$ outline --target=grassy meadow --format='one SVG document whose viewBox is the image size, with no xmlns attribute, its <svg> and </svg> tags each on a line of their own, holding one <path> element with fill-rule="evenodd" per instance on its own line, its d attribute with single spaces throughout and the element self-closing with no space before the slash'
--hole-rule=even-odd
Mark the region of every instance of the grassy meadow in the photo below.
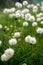
<svg viewBox="0 0 43 65">
<path fill-rule="evenodd" d="M 40 4 L 39 6 L 35 5 L 31 7 L 29 8 L 26 7 L 27 5 L 24 7 L 24 6 L 21 8 L 14 7 L 17 9 L 15 10 L 16 11 L 12 13 L 11 11 L 10 13 L 8 12 L 2 12 L 5 10 L 1 11 L 0 12 L 0 24 L 1 26 L 2 24 L 2 29 L 0 25 L 0 40 L 3 42 L 0 44 L 0 65 L 25 65 L 25 64 L 22 63 L 26 63 L 26 65 L 38 65 L 43 65 L 43 31 L 41 34 L 36 32 L 36 31 L 38 27 L 43 28 L 43 24 L 41 24 L 41 21 L 43 21 L 43 18 L 42 19 L 41 17 L 43 17 L 43 13 L 43 10 L 42 12 L 40 8 L 41 6 Z M 29 12 L 33 17 L 34 15 L 35 20 L 31 19 L 31 22 L 30 20 L 26 20 L 25 17 L 25 15 L 28 13 L 24 14 L 24 19 L 23 17 L 18 15 L 19 17 L 14 16 L 12 17 L 11 17 L 8 15 L 13 14 L 17 15 L 14 13 L 17 12 L 18 10 L 22 11 L 24 9 L 28 9 L 29 10 L 28 14 Z M 1 56 L 4 52 L 7 48 L 8 50 L 8 48 L 12 48 L 15 52 L 13 56 L 7 61 L 3 61 L 1 60 Z M 27 35 L 31 35 L 31 36 L 36 38 L 36 44 L 33 44 L 29 42 L 25 42 L 25 38 Z M 9 41 L 11 38 L 16 38 L 17 40 L 17 44 L 13 45 L 11 45 L 10 46 Z M 16 37 L 18 38 L 14 37 L 14 35 L 15 31 L 16 32 L 20 32 L 20 37 Z M 38 8 L 37 12 L 33 12 L 33 10 L 32 7 L 36 6 L 38 7 L 36 8 Z M 40 18 L 39 18 L 41 20 L 37 20 L 37 14 L 39 14 L 42 13 L 41 15 L 42 15 Z M 37 22 L 37 26 L 32 26 L 33 21 L 34 22 Z M 25 26 L 26 24 L 23 26 L 23 23 L 26 21 L 28 24 L 28 26 Z"/>
</svg>

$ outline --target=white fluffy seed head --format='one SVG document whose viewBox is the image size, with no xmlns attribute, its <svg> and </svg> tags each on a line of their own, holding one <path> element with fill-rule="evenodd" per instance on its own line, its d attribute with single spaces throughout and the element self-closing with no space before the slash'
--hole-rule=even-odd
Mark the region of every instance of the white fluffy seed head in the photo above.
<svg viewBox="0 0 43 65">
<path fill-rule="evenodd" d="M 34 16 L 30 16 L 29 19 L 30 23 L 31 22 L 35 21 L 35 17 Z"/>
<path fill-rule="evenodd" d="M 29 35 L 25 37 L 25 42 L 29 42 L 31 38 L 31 36 Z"/>
<path fill-rule="evenodd" d="M 41 3 L 42 7 L 43 5 L 43 0 Z"/>
<path fill-rule="evenodd" d="M 41 21 L 41 24 L 43 24 L 43 21 Z"/>
<path fill-rule="evenodd" d="M 15 16 L 17 18 L 21 17 L 21 14 L 20 13 L 16 13 Z"/>
<path fill-rule="evenodd" d="M 16 38 L 20 37 L 20 32 L 15 32 L 14 34 L 14 38 L 15 36 Z"/>
<path fill-rule="evenodd" d="M 28 5 L 28 1 L 23 1 L 23 6 L 27 6 Z"/>
<path fill-rule="evenodd" d="M 17 40 L 14 38 L 15 39 L 10 39 L 9 42 L 10 45 L 14 45 L 17 44 Z"/>
<path fill-rule="evenodd" d="M 9 9 L 12 11 L 10 12 L 15 12 L 16 9 L 14 8 Z"/>
<path fill-rule="evenodd" d="M 14 54 L 15 51 L 11 48 L 9 48 L 4 51 L 6 52 L 4 52 L 7 57 L 11 58 Z"/>
<path fill-rule="evenodd" d="M 25 20 L 29 20 L 29 19 L 31 15 L 32 14 L 28 13 L 26 14 L 25 15 Z"/>
<path fill-rule="evenodd" d="M 42 34 L 43 32 L 43 28 L 37 28 L 36 32 L 40 34 Z"/>
<path fill-rule="evenodd" d="M 1 46 L 2 42 L 0 39 L 0 44 Z"/>
<path fill-rule="evenodd" d="M 27 6 L 28 9 L 32 7 L 31 6 L 29 3 Z"/>
<path fill-rule="evenodd" d="M 9 13 L 11 11 L 9 9 L 5 8 L 3 11 L 3 13 Z"/>
<path fill-rule="evenodd" d="M 38 7 L 36 6 L 33 7 L 33 12 L 37 12 L 38 11 Z"/>
<path fill-rule="evenodd" d="M 31 4 L 31 8 L 32 8 L 36 5 L 33 4 Z"/>
<path fill-rule="evenodd" d="M 31 44 L 36 44 L 36 38 L 35 37 L 31 37 L 29 34 L 25 39 L 25 42 L 27 42 Z"/>
<path fill-rule="evenodd" d="M 37 22 L 33 22 L 32 25 L 33 27 L 37 26 Z"/>
<path fill-rule="evenodd" d="M 43 11 L 43 6 L 39 7 L 41 8 L 41 11 Z"/>
<path fill-rule="evenodd" d="M 16 2 L 15 5 L 17 8 L 22 8 L 22 4 L 18 2 Z"/>
<path fill-rule="evenodd" d="M 2 56 L 1 54 L 1 59 L 4 63 L 4 61 L 8 61 L 10 59 L 5 55 L 7 54 L 3 54 Z"/>
<path fill-rule="evenodd" d="M 41 18 L 37 18 L 37 21 L 41 21 Z"/>
<path fill-rule="evenodd" d="M 38 15 L 37 13 L 37 18 L 39 18 L 43 16 L 43 13 L 39 13 Z"/>
<path fill-rule="evenodd" d="M 10 13 L 15 12 L 15 8 L 9 8 L 11 9 L 6 8 L 2 11 L 5 13 Z"/>
<path fill-rule="evenodd" d="M 21 14 L 21 10 L 18 10 L 15 12 Z"/>
<path fill-rule="evenodd" d="M 0 23 L 0 29 L 2 29 L 2 25 Z"/>
<path fill-rule="evenodd" d="M 28 26 L 28 22 L 23 22 L 23 26 Z"/>
<path fill-rule="evenodd" d="M 32 44 L 36 44 L 36 40 L 35 37 L 32 37 L 30 40 L 31 45 Z"/>
<path fill-rule="evenodd" d="M 4 61 L 8 61 L 14 54 L 14 50 L 12 48 L 8 48 L 8 50 L 7 48 L 2 56 L 1 54 L 1 59 L 4 63 Z"/>
<path fill-rule="evenodd" d="M 30 10 L 26 8 L 22 10 L 22 14 L 27 14 L 29 11 Z"/>
</svg>

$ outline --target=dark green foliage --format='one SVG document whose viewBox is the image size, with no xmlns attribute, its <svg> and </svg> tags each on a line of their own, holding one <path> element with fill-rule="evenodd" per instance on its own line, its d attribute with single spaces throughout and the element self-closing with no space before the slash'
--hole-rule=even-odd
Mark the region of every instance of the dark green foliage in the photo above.
<svg viewBox="0 0 43 65">
<path fill-rule="evenodd" d="M 1 8 L 5 8 L 8 7 L 6 8 L 14 6 L 14 1 L 12 0 L 1 0 L 0 3 L 0 8 L 3 9 Z"/>
</svg>

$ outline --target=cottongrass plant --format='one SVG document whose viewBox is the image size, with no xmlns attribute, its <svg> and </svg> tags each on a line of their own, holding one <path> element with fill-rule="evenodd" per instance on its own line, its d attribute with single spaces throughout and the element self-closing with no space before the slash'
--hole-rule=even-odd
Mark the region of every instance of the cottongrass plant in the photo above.
<svg viewBox="0 0 43 65">
<path fill-rule="evenodd" d="M 6 8 L 2 11 L 4 12 L 0 12 L 0 65 L 43 65 L 43 2 L 35 4 L 28 4 L 28 2 L 27 1 L 23 1 L 22 3 L 17 2 L 15 3 L 15 7 L 10 8 Z"/>
</svg>

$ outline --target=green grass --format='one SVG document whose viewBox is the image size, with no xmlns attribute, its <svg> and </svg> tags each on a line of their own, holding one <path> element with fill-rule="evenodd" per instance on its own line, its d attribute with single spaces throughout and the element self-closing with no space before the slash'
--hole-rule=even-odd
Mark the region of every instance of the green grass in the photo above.
<svg viewBox="0 0 43 65">
<path fill-rule="evenodd" d="M 0 47 L 0 56 L 1 58 L 1 56 L 7 48 L 11 48 L 10 47 L 14 49 L 15 50 L 15 54 L 14 55 L 11 59 L 6 62 L 2 62 L 0 58 L 0 64 L 1 65 L 23 65 L 21 64 L 26 63 L 28 65 L 43 65 L 43 34 L 41 34 L 41 35 L 36 33 L 36 28 L 40 26 L 41 27 L 43 27 L 40 23 L 41 22 L 38 22 L 38 26 L 36 27 L 32 27 L 32 23 L 28 21 L 29 25 L 30 26 L 24 27 L 22 26 L 24 25 L 22 25 L 24 21 L 24 19 L 22 18 L 17 18 L 19 19 L 11 18 L 13 19 L 9 18 L 9 14 L 5 14 L 2 12 L 0 12 L 0 24 L 4 25 L 3 26 L 3 27 L 0 31 L 0 40 L 2 40 L 2 45 Z M 13 38 L 14 31 L 15 33 L 16 31 L 20 31 L 21 33 L 21 37 L 17 39 L 18 41 L 18 43 L 16 45 L 12 46 L 9 45 L 8 40 L 11 38 Z M 24 40 L 27 35 L 32 35 L 30 36 L 36 37 L 37 41 L 38 42 L 34 45 L 32 45 L 30 44 L 25 42 Z M 8 31 L 5 27 L 6 25 L 8 29 L 9 27 Z M 10 25 L 13 25 L 13 27 L 10 27 Z M 20 19 L 20 23 L 19 21 Z M 33 14 L 33 13 L 32 12 L 32 14 Z M 34 15 L 35 17 L 35 14 Z"/>
</svg>

